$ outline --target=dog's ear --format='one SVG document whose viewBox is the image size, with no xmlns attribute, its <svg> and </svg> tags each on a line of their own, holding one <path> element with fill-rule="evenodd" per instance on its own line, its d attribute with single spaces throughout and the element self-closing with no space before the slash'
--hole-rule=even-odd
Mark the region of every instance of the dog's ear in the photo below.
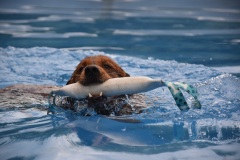
<svg viewBox="0 0 240 160">
<path fill-rule="evenodd" d="M 121 70 L 122 71 L 117 73 L 119 77 L 129 77 L 131 76 L 127 73 L 121 68 L 120 67 Z"/>
<path fill-rule="evenodd" d="M 74 83 L 73 80 L 72 76 L 71 79 L 67 81 L 66 85 L 68 85 Z"/>
<path fill-rule="evenodd" d="M 67 81 L 66 85 L 71 84 L 70 80 L 68 80 L 68 83 Z"/>
<path fill-rule="evenodd" d="M 125 72 L 126 76 L 126 77 L 130 77 L 130 75 L 129 74 Z"/>
</svg>

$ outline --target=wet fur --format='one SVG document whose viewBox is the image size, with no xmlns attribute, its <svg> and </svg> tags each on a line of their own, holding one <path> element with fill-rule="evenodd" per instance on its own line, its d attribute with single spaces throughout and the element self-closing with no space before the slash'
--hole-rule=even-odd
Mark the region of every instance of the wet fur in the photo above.
<svg viewBox="0 0 240 160">
<path fill-rule="evenodd" d="M 78 65 L 72 75 L 70 79 L 67 83 L 67 84 L 71 84 L 76 82 L 80 82 L 81 84 L 86 86 L 89 85 L 98 83 L 102 83 L 111 78 L 124 77 L 129 77 L 130 75 L 123 70 L 117 63 L 110 58 L 106 56 L 100 55 L 96 56 L 92 56 L 84 58 Z M 90 75 L 86 74 L 87 68 L 88 67 L 95 67 L 98 69 L 99 73 L 99 74 L 94 75 Z"/>
<path fill-rule="evenodd" d="M 110 58 L 102 55 L 92 56 L 84 58 L 77 66 L 67 83 L 68 84 L 79 82 L 83 85 L 87 86 L 93 84 L 97 84 L 102 83 L 111 78 L 122 77 L 129 77 L 130 75 L 123 70 L 119 65 Z M 59 88 L 55 86 L 53 86 L 22 84 L 10 86 L 0 90 L 0 106 L 8 108 L 22 107 L 37 106 L 44 109 L 48 103 L 48 96 L 51 90 Z M 87 100 L 88 107 L 93 109 L 99 114 L 106 115 L 110 115 L 114 113 L 114 115 L 122 115 L 135 113 L 139 113 L 144 108 L 145 104 L 145 97 L 139 94 L 133 95 L 125 95 L 114 97 L 104 97 L 97 95 L 93 95 L 93 97 L 88 97 L 85 101 Z M 70 105 L 62 108 L 74 110 L 73 103 L 74 105 L 74 100 L 69 98 L 68 100 Z M 94 71 L 97 67 L 97 74 L 86 74 L 89 70 L 89 65 Z M 133 103 L 129 103 L 130 99 Z"/>
<path fill-rule="evenodd" d="M 123 70 L 117 63 L 110 58 L 106 56 L 100 55 L 96 55 L 98 56 L 92 56 L 84 58 L 78 65 L 66 85 L 71 84 L 77 82 L 81 83 L 81 84 L 86 86 L 94 84 L 99 84 L 104 82 L 108 80 L 108 79 L 122 77 L 129 77 L 130 75 Z M 133 98 L 132 94 L 127 96 L 125 95 L 114 97 L 104 97 L 96 95 L 93 95 L 93 97 L 88 97 L 88 107 L 93 108 L 98 114 L 107 115 L 113 114 L 118 115 L 129 114 L 133 113 L 133 106 L 126 102 L 128 98 Z M 135 106 L 134 108 L 135 112 L 139 112 L 140 107 L 134 105 Z M 73 103 L 73 100 L 70 100 L 70 103 Z M 137 97 L 140 98 L 141 96 Z"/>
</svg>

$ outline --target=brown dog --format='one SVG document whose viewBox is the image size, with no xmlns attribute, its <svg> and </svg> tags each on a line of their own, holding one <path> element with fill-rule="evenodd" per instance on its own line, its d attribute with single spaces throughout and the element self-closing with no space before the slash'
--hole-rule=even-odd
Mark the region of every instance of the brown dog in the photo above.
<svg viewBox="0 0 240 160">
<path fill-rule="evenodd" d="M 102 83 L 111 78 L 124 77 L 129 77 L 130 75 L 123 70 L 118 64 L 108 57 L 107 56 L 99 55 L 97 56 L 95 56 L 87 57 L 80 62 L 73 73 L 70 79 L 67 83 L 68 84 L 74 83 L 78 81 L 83 85 L 87 86 L 88 85 L 100 83 Z"/>
<path fill-rule="evenodd" d="M 80 62 L 76 68 L 67 84 L 79 82 L 83 85 L 88 86 L 88 85 L 102 83 L 111 78 L 122 77 L 127 77 L 130 75 L 124 71 L 118 64 L 108 57 L 101 55 L 95 56 L 87 57 Z M 48 96 L 51 90 L 59 88 L 55 86 L 33 85 L 13 85 L 0 90 L 0 106 L 9 108 L 10 107 L 22 107 L 37 106 L 41 108 L 46 108 L 46 104 L 48 103 Z M 99 95 L 94 95 L 86 99 L 78 102 L 81 102 L 79 106 L 83 105 L 89 108 L 93 108 L 98 114 L 107 115 L 122 115 L 135 113 L 139 113 L 144 108 L 145 104 L 145 97 L 139 94 L 133 95 L 125 95 L 114 97 L 106 97 Z M 61 106 L 66 109 L 71 109 L 75 110 L 74 106 L 75 100 L 69 98 L 66 106 Z M 84 115 L 89 115 L 88 113 Z"/>
<path fill-rule="evenodd" d="M 96 55 L 98 56 L 93 56 L 87 57 L 80 62 L 76 68 L 67 84 L 78 82 L 85 86 L 102 83 L 108 80 L 108 79 L 122 77 L 129 77 L 130 75 L 123 70 L 119 65 L 110 58 L 106 56 L 100 55 Z M 99 114 L 108 115 L 112 114 L 117 115 L 129 114 L 133 112 L 136 108 L 140 108 L 134 104 L 134 108 L 129 102 L 128 104 L 128 98 L 132 97 L 134 96 L 128 96 L 126 97 L 125 95 L 114 97 L 103 97 L 102 95 L 96 96 L 97 95 L 93 96 L 91 94 L 89 98 L 88 96 L 88 107 L 93 108 Z M 69 100 L 72 102 L 73 104 L 73 100 Z"/>
</svg>

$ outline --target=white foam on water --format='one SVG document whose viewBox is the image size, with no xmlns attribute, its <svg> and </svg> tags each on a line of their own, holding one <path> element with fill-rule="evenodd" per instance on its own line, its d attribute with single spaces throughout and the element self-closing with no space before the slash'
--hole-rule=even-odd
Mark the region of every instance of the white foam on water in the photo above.
<svg viewBox="0 0 240 160">
<path fill-rule="evenodd" d="M 222 72 L 229 73 L 238 73 L 239 75 L 240 71 L 240 66 L 224 66 L 222 67 L 213 67 L 213 68 Z"/>
</svg>

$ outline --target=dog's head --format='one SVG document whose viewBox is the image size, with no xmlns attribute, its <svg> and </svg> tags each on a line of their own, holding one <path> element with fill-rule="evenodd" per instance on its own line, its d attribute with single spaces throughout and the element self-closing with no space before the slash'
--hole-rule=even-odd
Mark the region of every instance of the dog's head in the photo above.
<svg viewBox="0 0 240 160">
<path fill-rule="evenodd" d="M 68 84 L 79 82 L 83 85 L 87 86 L 88 85 L 102 83 L 109 79 L 113 78 L 122 77 L 129 77 L 129 74 L 128 74 L 115 62 L 110 58 L 106 56 L 100 55 L 96 55 L 98 56 L 92 56 L 84 58 L 78 65 L 72 75 L 70 79 L 67 83 Z"/>
</svg>

